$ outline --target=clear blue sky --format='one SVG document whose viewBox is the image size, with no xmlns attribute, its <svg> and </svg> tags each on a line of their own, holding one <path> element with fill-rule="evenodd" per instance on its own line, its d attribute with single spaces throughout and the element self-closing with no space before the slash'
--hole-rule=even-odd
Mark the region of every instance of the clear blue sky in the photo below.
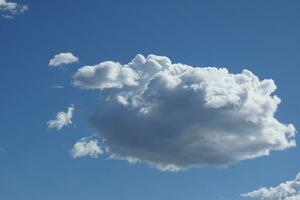
<svg viewBox="0 0 300 200">
<path fill-rule="evenodd" d="M 241 193 L 248 192 L 263 186 L 277 185 L 283 181 L 292 179 L 300 170 L 299 147 L 282 151 L 272 152 L 270 156 L 240 162 L 223 169 L 204 167 L 175 173 L 158 171 L 145 165 L 131 165 L 124 161 L 106 160 L 105 157 L 72 159 L 68 152 L 79 138 L 95 133 L 86 123 L 97 101 L 98 91 L 83 92 L 70 85 L 72 76 L 79 67 L 88 64 L 96 64 L 102 61 L 111 60 L 127 63 L 138 53 L 146 55 L 153 54 L 168 56 L 174 62 L 179 62 L 197 66 L 219 66 L 228 68 L 232 73 L 240 73 L 245 67 L 261 78 L 272 78 L 278 87 L 276 93 L 282 100 L 275 117 L 283 123 L 293 123 L 297 130 L 299 126 L 300 98 L 299 94 L 300 38 L 300 2 L 296 0 L 286 1 L 279 0 L 267 1 L 256 0 L 248 1 L 221 0 L 201 1 L 134 1 L 62 0 L 44 1 L 25 0 L 17 2 L 29 5 L 29 10 L 13 19 L 0 18 L 0 96 L 0 199 L 11 200 L 64 200 L 68 199 L 77 200 L 95 199 L 116 200 L 163 200 L 167 199 L 180 200 L 239 200 Z M 73 125 L 58 131 L 47 128 L 46 122 L 61 110 L 65 110 L 73 102 L 79 109 L 76 114 Z M 49 59 L 59 52 L 70 52 L 79 57 L 79 62 L 60 70 L 50 69 L 48 65 Z M 54 89 L 50 87 L 57 84 L 64 85 L 65 89 Z"/>
</svg>

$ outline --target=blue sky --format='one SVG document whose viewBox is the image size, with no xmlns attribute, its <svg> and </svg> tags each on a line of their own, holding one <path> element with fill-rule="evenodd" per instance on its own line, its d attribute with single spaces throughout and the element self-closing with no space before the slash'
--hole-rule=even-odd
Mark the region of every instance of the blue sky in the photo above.
<svg viewBox="0 0 300 200">
<path fill-rule="evenodd" d="M 284 124 L 291 123 L 298 129 L 299 95 L 298 91 L 299 79 L 300 52 L 299 1 L 232 1 L 104 1 L 90 0 L 40 1 L 17 1 L 29 7 L 26 12 L 12 15 L 13 19 L 0 17 L 0 64 L 1 68 L 0 89 L 1 93 L 0 160 L 0 199 L 13 200 L 19 199 L 42 200 L 52 199 L 61 200 L 69 199 L 78 200 L 88 199 L 125 200 L 195 199 L 216 200 L 236 200 L 243 199 L 240 194 L 252 191 L 264 186 L 268 187 L 278 185 L 282 182 L 293 179 L 300 170 L 299 148 L 295 147 L 280 151 L 272 151 L 270 155 L 239 162 L 224 168 L 202 167 L 176 172 L 163 172 L 143 164 L 130 164 L 126 161 L 110 160 L 101 155 L 96 159 L 88 157 L 73 159 L 69 152 L 75 142 L 82 138 L 97 134 L 88 122 L 97 105 L 100 90 L 80 90 L 71 84 L 73 75 L 84 65 L 94 65 L 107 60 L 111 60 L 125 64 L 129 62 L 139 53 L 144 55 L 153 54 L 169 57 L 174 63 L 182 63 L 194 66 L 208 66 L 225 67 L 232 73 L 241 73 L 243 69 L 248 69 L 261 79 L 273 79 L 277 86 L 275 93 L 282 101 L 275 115 L 278 120 Z M 59 130 L 48 128 L 46 123 L 60 111 L 65 111 L 73 103 L 76 109 L 72 124 Z M 48 67 L 49 60 L 61 52 L 71 52 L 78 57 L 79 61 L 61 68 Z M 63 85 L 64 89 L 53 89 L 52 85 Z"/>
</svg>

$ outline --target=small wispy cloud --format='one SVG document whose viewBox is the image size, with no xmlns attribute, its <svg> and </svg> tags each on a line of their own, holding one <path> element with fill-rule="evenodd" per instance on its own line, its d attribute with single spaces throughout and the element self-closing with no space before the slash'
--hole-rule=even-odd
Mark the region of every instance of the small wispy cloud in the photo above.
<svg viewBox="0 0 300 200">
<path fill-rule="evenodd" d="M 97 156 L 104 153 L 104 151 L 99 144 L 98 140 L 94 139 L 82 138 L 74 144 L 73 148 L 71 149 L 70 153 L 73 158 L 77 158 L 87 156 L 94 158 L 95 158 L 99 157 Z"/>
<path fill-rule="evenodd" d="M 65 87 L 62 85 L 53 85 L 52 84 L 51 89 L 63 89 Z"/>
<path fill-rule="evenodd" d="M 49 62 L 49 66 L 56 67 L 56 66 L 60 66 L 73 63 L 78 62 L 79 58 L 75 56 L 71 53 L 69 52 L 67 53 L 61 53 L 54 56 Z"/>
<path fill-rule="evenodd" d="M 14 2 L 9 2 L 5 0 L 0 0 L 0 11 L 3 12 L 2 17 L 8 18 L 10 19 L 14 18 L 15 15 L 24 13 L 24 12 L 28 10 L 30 8 L 26 5 L 22 5 Z"/>
<path fill-rule="evenodd" d="M 299 200 L 300 198 L 300 173 L 299 173 L 294 180 L 288 181 L 279 185 L 275 187 L 271 187 L 269 188 L 263 187 L 257 190 L 247 193 L 241 195 L 242 197 L 246 197 L 263 200 Z"/>
<path fill-rule="evenodd" d="M 67 112 L 62 112 L 62 111 L 58 113 L 57 114 L 55 118 L 56 119 L 50 120 L 47 123 L 47 124 L 49 128 L 55 128 L 59 130 L 65 126 L 72 124 L 72 118 L 75 110 L 74 105 L 70 105 L 72 106 L 69 106 Z"/>
</svg>

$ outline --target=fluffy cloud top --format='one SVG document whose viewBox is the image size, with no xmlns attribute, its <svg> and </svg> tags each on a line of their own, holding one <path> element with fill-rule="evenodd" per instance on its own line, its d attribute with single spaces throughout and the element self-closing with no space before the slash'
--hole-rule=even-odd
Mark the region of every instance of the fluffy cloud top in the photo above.
<svg viewBox="0 0 300 200">
<path fill-rule="evenodd" d="M 49 66 L 60 66 L 66 64 L 70 64 L 78 61 L 79 59 L 71 53 L 62 53 L 55 55 L 49 62 Z"/>
<path fill-rule="evenodd" d="M 249 193 L 243 194 L 242 195 L 243 197 L 247 197 L 264 200 L 299 200 L 300 198 L 300 172 L 295 179 L 291 181 L 288 181 L 284 183 L 281 183 L 279 186 L 275 187 L 266 188 L 264 187 Z"/>
<path fill-rule="evenodd" d="M 57 113 L 55 119 L 51 120 L 48 121 L 47 124 L 49 128 L 55 128 L 59 130 L 65 126 L 72 124 L 72 119 L 74 111 L 75 110 L 73 105 L 71 105 L 70 107 L 69 105 L 67 112 L 61 112 Z"/>
<path fill-rule="evenodd" d="M 239 74 L 230 74 L 226 68 L 204 67 L 195 67 L 173 62 L 167 57 L 152 55 L 146 56 L 138 55 L 129 63 L 124 65 L 116 62 L 109 61 L 93 66 L 87 66 L 80 68 L 74 76 L 73 85 L 86 89 L 101 89 L 101 100 L 90 123 L 104 138 L 106 147 L 113 158 L 124 159 L 131 161 L 147 163 L 161 170 L 169 170 L 173 171 L 196 166 L 222 166 L 239 161 L 267 155 L 274 150 L 283 150 L 295 146 L 294 138 L 296 131 L 292 124 L 285 125 L 279 122 L 274 115 L 281 100 L 273 94 L 277 87 L 272 79 L 261 80 L 248 70 L 244 70 Z"/>
<path fill-rule="evenodd" d="M 137 81 L 138 75 L 134 70 L 129 67 L 124 66 L 118 63 L 107 61 L 94 66 L 85 66 L 79 69 L 75 75 L 73 84 L 84 89 L 100 89 L 117 88 L 121 88 L 125 85 L 132 86 L 136 86 L 138 85 Z"/>
<path fill-rule="evenodd" d="M 86 156 L 94 157 L 94 158 L 98 157 L 99 154 L 103 154 L 104 152 L 99 145 L 97 140 L 90 140 L 86 138 L 83 138 L 76 143 L 75 144 L 70 152 L 72 157 L 75 158 Z"/>
<path fill-rule="evenodd" d="M 8 2 L 5 0 L 0 0 L 0 11 L 7 12 L 5 13 L 14 15 L 18 14 L 21 14 L 28 10 L 28 6 L 26 5 L 21 5 L 14 2 Z M 5 15 L 6 17 L 11 16 L 9 15 Z"/>
</svg>

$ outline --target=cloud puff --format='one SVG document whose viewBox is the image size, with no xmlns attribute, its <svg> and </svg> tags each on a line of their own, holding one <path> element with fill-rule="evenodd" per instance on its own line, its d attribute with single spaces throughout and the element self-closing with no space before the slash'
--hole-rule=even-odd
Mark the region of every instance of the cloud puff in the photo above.
<svg viewBox="0 0 300 200">
<path fill-rule="evenodd" d="M 80 68 L 74 77 L 74 85 L 86 89 L 99 89 L 101 97 L 99 105 L 90 121 L 91 126 L 95 128 L 104 139 L 107 149 L 114 159 L 125 159 L 131 162 L 144 162 L 159 169 L 172 171 L 199 166 L 222 166 L 239 161 L 267 155 L 273 150 L 283 150 L 296 145 L 294 138 L 296 131 L 292 124 L 285 125 L 279 122 L 274 116 L 281 99 L 271 94 L 277 89 L 272 79 L 261 80 L 249 71 L 245 70 L 238 74 L 230 74 L 226 68 L 204 67 L 195 67 L 173 62 L 167 57 L 152 55 L 146 56 L 138 55 L 129 63 L 123 65 L 119 63 L 110 61 L 101 63 L 95 66 L 87 66 Z M 122 73 L 124 69 L 129 73 Z"/>
<path fill-rule="evenodd" d="M 48 121 L 47 124 L 49 128 L 55 128 L 59 130 L 65 126 L 72 124 L 72 119 L 74 112 L 74 105 L 70 105 L 72 106 L 69 106 L 67 112 L 60 112 L 56 115 L 55 119 L 51 120 Z"/>
<path fill-rule="evenodd" d="M 82 139 L 75 143 L 71 151 L 70 152 L 72 157 L 75 158 L 86 156 L 94 157 L 94 158 L 98 157 L 99 154 L 103 154 L 104 152 L 99 145 L 97 140 L 90 140 L 86 138 L 82 138 Z"/>
<path fill-rule="evenodd" d="M 74 85 L 84 89 L 100 89 L 117 88 L 121 88 L 125 85 L 132 86 L 138 86 L 137 78 L 138 80 L 138 74 L 132 69 L 130 67 L 124 66 L 119 63 L 111 62 L 112 61 L 107 61 L 94 66 L 85 66 L 79 69 L 77 73 L 75 74 L 73 83 Z"/>
<path fill-rule="evenodd" d="M 243 197 L 247 197 L 264 200 L 299 200 L 300 198 L 300 172 L 295 179 L 291 181 L 288 181 L 284 183 L 282 183 L 276 187 L 265 188 L 265 187 L 259 189 L 249 193 L 242 194 L 241 196 Z"/>
<path fill-rule="evenodd" d="M 60 66 L 66 64 L 70 64 L 76 62 L 78 62 L 79 59 L 71 53 L 62 53 L 55 55 L 49 62 L 49 66 Z"/>
<path fill-rule="evenodd" d="M 0 0 L 0 11 L 7 13 L 6 15 L 2 15 L 5 17 L 12 18 L 14 17 L 11 15 L 21 14 L 28 10 L 28 6 L 26 5 L 21 5 L 14 2 L 8 2 L 5 0 Z"/>
</svg>

